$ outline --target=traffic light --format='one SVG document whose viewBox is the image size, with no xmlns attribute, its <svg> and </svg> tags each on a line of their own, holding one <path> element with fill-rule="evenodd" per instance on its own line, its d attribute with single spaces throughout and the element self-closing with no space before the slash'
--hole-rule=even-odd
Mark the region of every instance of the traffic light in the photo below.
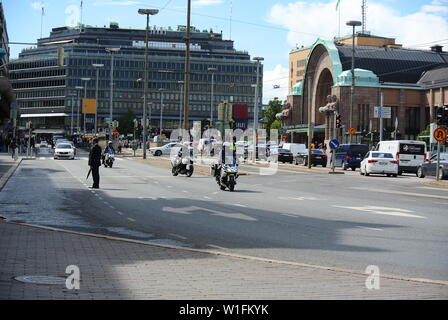
<svg viewBox="0 0 448 320">
<path fill-rule="evenodd" d="M 139 124 L 138 125 L 138 120 L 136 119 L 133 120 L 134 124 L 134 128 L 138 128 Z"/>
<path fill-rule="evenodd" d="M 338 114 L 336 116 L 336 128 L 341 128 L 341 116 L 342 115 Z"/>
<path fill-rule="evenodd" d="M 436 119 L 437 125 L 448 125 L 448 106 L 445 106 L 437 108 Z"/>
</svg>

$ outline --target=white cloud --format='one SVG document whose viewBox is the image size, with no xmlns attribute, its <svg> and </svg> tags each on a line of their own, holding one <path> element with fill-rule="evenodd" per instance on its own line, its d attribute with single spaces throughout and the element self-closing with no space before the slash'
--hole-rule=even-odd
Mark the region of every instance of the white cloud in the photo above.
<svg viewBox="0 0 448 320">
<path fill-rule="evenodd" d="M 31 2 L 31 7 L 36 10 L 40 10 L 44 5 L 43 2 L 33 2 L 32 4 Z"/>
<path fill-rule="evenodd" d="M 284 67 L 277 63 L 273 70 L 264 70 L 263 75 L 263 103 L 267 103 L 270 99 L 271 100 L 275 97 L 279 97 L 279 100 L 284 100 L 288 94 L 288 69 Z M 279 88 L 274 88 L 274 86 L 279 86 Z"/>
<path fill-rule="evenodd" d="M 196 0 L 192 2 L 193 7 L 194 6 L 205 6 L 221 4 L 224 1 L 222 0 Z"/>
<path fill-rule="evenodd" d="M 367 10 L 366 29 L 375 35 L 397 38 L 397 43 L 405 45 L 417 44 L 448 38 L 448 20 L 444 16 L 448 10 L 448 0 L 435 0 L 429 5 L 422 6 L 419 11 L 411 14 L 403 15 L 389 4 L 369 1 Z M 317 37 L 308 33 L 318 34 L 322 38 L 331 39 L 338 34 L 338 13 L 336 9 L 336 0 L 328 2 L 320 2 L 310 3 L 302 1 L 292 2 L 286 5 L 277 4 L 272 7 L 267 18 L 270 23 L 283 26 L 288 29 L 287 41 L 292 48 L 297 45 L 311 45 Z M 359 0 L 341 0 L 340 4 L 341 14 L 340 32 L 341 36 L 352 33 L 350 28 L 344 23 L 349 20 L 361 20 L 361 8 Z"/>
</svg>

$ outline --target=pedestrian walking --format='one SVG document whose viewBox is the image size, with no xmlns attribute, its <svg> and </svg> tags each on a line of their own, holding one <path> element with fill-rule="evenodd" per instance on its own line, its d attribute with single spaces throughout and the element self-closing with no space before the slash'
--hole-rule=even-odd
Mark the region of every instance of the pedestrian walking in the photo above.
<svg viewBox="0 0 448 320">
<path fill-rule="evenodd" d="M 99 187 L 100 178 L 99 171 L 99 167 L 101 166 L 101 162 L 102 152 L 101 148 L 98 144 L 98 140 L 99 139 L 95 138 L 92 140 L 93 146 L 89 154 L 89 161 L 88 163 L 90 167 L 92 174 L 93 180 L 93 184 L 91 188 L 98 189 Z"/>
</svg>

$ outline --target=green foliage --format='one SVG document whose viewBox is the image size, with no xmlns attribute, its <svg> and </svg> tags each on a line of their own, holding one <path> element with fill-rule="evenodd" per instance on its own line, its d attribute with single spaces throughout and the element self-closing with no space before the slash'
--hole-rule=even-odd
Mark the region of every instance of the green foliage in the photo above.
<svg viewBox="0 0 448 320">
<path fill-rule="evenodd" d="M 128 111 L 119 118 L 117 119 L 119 122 L 119 126 L 117 130 L 118 130 L 120 134 L 124 134 L 125 135 L 129 134 L 133 134 L 134 130 L 134 124 L 133 120 L 134 120 L 136 116 L 132 110 L 128 109 Z"/>
<path fill-rule="evenodd" d="M 269 106 L 265 111 L 264 115 L 264 119 L 266 122 L 266 127 L 268 133 L 271 128 L 272 124 L 277 120 L 275 116 L 282 111 L 282 104 L 280 100 L 276 99 L 269 101 Z M 281 126 L 281 121 L 277 121 L 280 122 L 280 128 Z"/>
</svg>

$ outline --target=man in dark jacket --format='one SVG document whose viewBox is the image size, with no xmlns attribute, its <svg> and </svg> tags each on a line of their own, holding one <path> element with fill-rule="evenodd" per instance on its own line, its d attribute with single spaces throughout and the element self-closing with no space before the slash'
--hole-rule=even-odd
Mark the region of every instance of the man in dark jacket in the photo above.
<svg viewBox="0 0 448 320">
<path fill-rule="evenodd" d="M 102 150 L 98 144 L 98 139 L 94 138 L 92 142 L 93 146 L 89 154 L 89 161 L 88 163 L 92 171 L 93 183 L 92 187 L 90 188 L 95 188 L 95 189 L 99 188 L 99 182 L 100 178 L 99 173 L 99 168 L 101 165 Z"/>
</svg>

